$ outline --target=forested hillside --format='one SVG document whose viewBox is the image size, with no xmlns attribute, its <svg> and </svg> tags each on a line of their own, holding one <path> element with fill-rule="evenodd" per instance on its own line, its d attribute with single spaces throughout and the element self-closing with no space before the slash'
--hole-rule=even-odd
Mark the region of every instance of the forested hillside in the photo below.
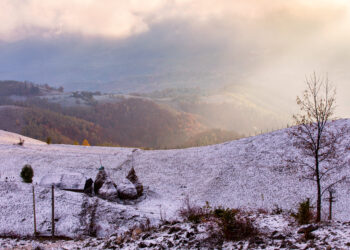
<svg viewBox="0 0 350 250">
<path fill-rule="evenodd" d="M 52 101 L 62 90 L 34 84 L 11 81 L 2 81 L 0 85 L 0 90 L 3 96 L 0 101 L 0 129 L 16 132 L 34 138 L 45 141 L 50 136 L 52 143 L 79 144 L 86 138 L 91 145 L 118 146 L 139 147 L 157 149 L 176 148 L 209 145 L 239 138 L 238 134 L 232 132 L 216 129 L 211 129 L 202 124 L 198 116 L 190 113 L 178 111 L 171 107 L 146 98 L 132 97 L 127 98 L 121 97 L 115 102 L 99 102 L 94 98 L 95 93 L 84 93 L 84 97 L 89 95 L 89 101 L 81 105 L 63 106 Z M 78 92 L 73 92 L 70 98 L 74 98 L 78 102 L 83 100 Z M 11 97 L 22 95 L 20 99 Z M 45 95 L 48 90 L 51 96 Z"/>
</svg>

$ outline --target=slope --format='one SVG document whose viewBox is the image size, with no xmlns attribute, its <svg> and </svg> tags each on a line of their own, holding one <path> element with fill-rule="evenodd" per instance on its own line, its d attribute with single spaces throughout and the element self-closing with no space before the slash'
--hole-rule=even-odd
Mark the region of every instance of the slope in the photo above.
<svg viewBox="0 0 350 250">
<path fill-rule="evenodd" d="M 2 186 L 0 194 L 2 204 L 12 204 L 20 199 L 22 193 L 13 191 L 4 184 L 5 177 L 11 178 L 18 189 L 28 194 L 30 187 L 20 183 L 19 173 L 22 166 L 27 163 L 32 165 L 35 172 L 34 183 L 39 183 L 42 176 L 48 173 L 80 173 L 92 178 L 96 175 L 100 157 L 109 174 L 119 184 L 130 168 L 130 164 L 123 164 L 128 158 L 134 167 L 140 179 L 148 189 L 146 199 L 135 205 L 123 205 L 102 201 L 99 216 L 96 223 L 101 224 L 100 236 L 107 235 L 114 230 L 110 228 L 112 224 L 106 218 L 113 215 L 117 211 L 126 210 L 131 217 L 139 220 L 145 217 L 150 217 L 153 222 L 159 220 L 160 211 L 165 212 L 168 219 L 177 216 L 177 210 L 181 205 L 183 200 L 187 195 L 195 204 L 204 205 L 206 201 L 213 205 L 222 205 L 228 207 L 243 207 L 255 209 L 262 208 L 271 209 L 276 205 L 287 210 L 295 208 L 300 201 L 308 197 L 314 202 L 315 198 L 313 185 L 291 173 L 280 172 L 277 167 L 284 165 L 283 156 L 287 154 L 296 155 L 287 133 L 288 128 L 270 133 L 217 145 L 179 150 L 167 150 L 147 151 L 122 148 L 89 147 L 62 145 L 27 145 L 20 147 L 9 144 L 0 144 L 0 156 L 2 160 L 0 164 Z M 57 228 L 63 232 L 69 223 L 69 216 L 78 217 L 82 210 L 83 199 L 90 199 L 78 194 L 72 198 L 76 200 L 77 204 L 71 206 L 69 202 L 65 202 L 71 195 L 61 191 L 59 195 L 62 199 L 58 206 L 65 206 L 59 211 L 60 219 Z M 334 216 L 336 220 L 349 220 L 350 188 L 349 183 L 342 183 L 337 188 L 337 202 L 334 208 Z M 18 216 L 31 216 L 31 211 L 24 212 L 22 207 L 17 206 Z M 337 120 L 331 126 L 350 125 L 350 120 Z M 79 223 L 71 226 L 70 234 L 75 236 L 78 232 Z M 350 169 L 348 168 L 338 175 L 350 175 Z M 127 227 L 126 222 L 118 222 L 118 228 Z M 6 205 L 2 211 L 6 214 L 12 213 Z M 21 228 L 29 227 L 25 231 L 30 233 L 31 225 L 24 224 Z M 19 224 L 13 224 L 13 229 L 19 228 Z M 349 135 L 344 135 L 349 143 Z M 348 160 L 350 155 L 343 155 Z M 30 199 L 26 195 L 23 199 Z M 325 213 L 328 206 L 324 206 Z M 3 225 L 0 232 L 4 231 Z"/>
</svg>

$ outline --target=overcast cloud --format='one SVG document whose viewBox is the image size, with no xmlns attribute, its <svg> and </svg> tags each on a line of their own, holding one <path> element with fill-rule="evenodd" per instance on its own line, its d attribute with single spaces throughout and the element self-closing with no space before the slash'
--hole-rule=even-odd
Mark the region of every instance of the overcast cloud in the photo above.
<svg viewBox="0 0 350 250">
<path fill-rule="evenodd" d="M 339 90 L 339 105 L 345 115 L 350 104 L 345 93 L 350 92 L 349 78 L 350 53 L 348 47 L 350 43 L 350 2 L 345 0 L 162 0 L 131 0 L 127 1 L 115 0 L 0 0 L 0 78 L 37 81 L 64 85 L 69 88 L 88 86 L 96 89 L 96 82 L 114 89 L 123 89 L 122 83 L 128 82 L 130 88 L 146 89 L 150 86 L 156 87 L 197 86 L 231 86 L 248 85 L 265 90 L 261 95 L 272 94 L 277 103 L 285 99 L 289 104 L 302 89 L 305 76 L 315 71 L 321 74 L 328 74 Z"/>
</svg>

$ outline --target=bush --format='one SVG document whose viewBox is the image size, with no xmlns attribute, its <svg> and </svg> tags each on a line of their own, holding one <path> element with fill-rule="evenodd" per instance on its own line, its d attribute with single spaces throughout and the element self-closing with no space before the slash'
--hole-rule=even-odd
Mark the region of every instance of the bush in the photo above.
<svg viewBox="0 0 350 250">
<path fill-rule="evenodd" d="M 51 144 L 52 142 L 52 141 L 51 137 L 47 137 L 46 142 L 47 144 Z"/>
<path fill-rule="evenodd" d="M 188 196 L 184 201 L 184 206 L 180 209 L 179 213 L 182 218 L 188 221 L 193 223 L 208 222 L 211 226 L 212 230 L 212 234 L 219 235 L 227 240 L 240 240 L 257 235 L 258 231 L 254 226 L 251 220 L 247 215 L 247 214 L 237 209 L 228 209 L 221 207 L 211 208 L 207 201 L 206 206 L 202 207 L 197 206 L 190 203 Z"/>
<path fill-rule="evenodd" d="M 273 209 L 272 210 L 272 214 L 274 215 L 278 215 L 283 213 L 283 209 L 276 204 L 275 204 Z"/>
<path fill-rule="evenodd" d="M 23 146 L 25 141 L 24 140 L 24 139 L 19 138 L 19 143 L 18 141 L 17 145 L 22 146 Z"/>
<path fill-rule="evenodd" d="M 90 146 L 90 145 L 87 139 L 84 139 L 82 143 L 83 146 Z"/>
<path fill-rule="evenodd" d="M 208 212 L 206 212 L 204 208 L 194 205 L 190 203 L 189 197 L 186 197 L 184 201 L 184 204 L 182 208 L 180 208 L 179 213 L 180 217 L 188 221 L 196 224 L 201 222 L 202 220 Z"/>
<path fill-rule="evenodd" d="M 257 233 L 257 231 L 253 225 L 252 221 L 239 210 L 235 209 L 225 209 L 219 206 L 219 208 L 214 209 L 213 215 L 218 219 L 217 223 L 222 233 L 224 238 L 228 240 L 241 240 L 248 237 L 255 236 Z"/>
<path fill-rule="evenodd" d="M 25 183 L 32 183 L 32 179 L 34 175 L 34 172 L 31 166 L 32 165 L 26 164 L 22 169 L 22 170 L 20 174 L 21 177 Z"/>
<path fill-rule="evenodd" d="M 298 224 L 302 225 L 309 224 L 311 221 L 313 217 L 312 210 L 311 212 L 310 205 L 310 201 L 308 198 L 306 201 L 299 203 L 298 213 L 294 215 L 298 223 Z"/>
</svg>

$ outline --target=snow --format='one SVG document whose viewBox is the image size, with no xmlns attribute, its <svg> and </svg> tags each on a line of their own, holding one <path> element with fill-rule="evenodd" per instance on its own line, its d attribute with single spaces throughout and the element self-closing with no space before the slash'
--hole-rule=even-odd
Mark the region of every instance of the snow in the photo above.
<svg viewBox="0 0 350 250">
<path fill-rule="evenodd" d="M 178 216 L 177 212 L 187 195 L 193 204 L 204 205 L 207 200 L 211 205 L 238 208 L 262 209 L 272 210 L 276 204 L 284 210 L 295 209 L 300 201 L 308 197 L 315 204 L 315 190 L 314 183 L 299 179 L 295 174 L 282 172 L 278 170 L 284 164 L 283 155 L 292 155 L 296 153 L 287 134 L 287 129 L 212 146 L 173 150 L 136 150 L 129 148 L 107 147 L 90 147 L 67 145 L 50 145 L 12 133 L 0 131 L 0 206 L 2 212 L 0 218 L 0 234 L 15 232 L 21 235 L 33 235 L 32 185 L 22 183 L 19 174 L 24 164 L 31 164 L 34 170 L 33 182 L 36 192 L 38 231 L 45 233 L 50 233 L 51 203 L 50 189 L 39 184 L 44 176 L 56 176 L 78 174 L 87 179 L 96 177 L 100 156 L 107 173 L 116 184 L 121 184 L 133 164 L 140 181 L 148 191 L 144 198 L 128 205 L 111 202 L 77 193 L 55 190 L 57 224 L 56 228 L 58 234 L 75 237 L 86 233 L 91 223 L 91 216 L 95 213 L 94 221 L 99 237 L 107 236 L 116 231 L 125 231 L 136 223 L 142 223 L 147 217 L 154 223 L 159 223 L 160 213 L 168 219 L 172 219 Z M 333 204 L 334 219 L 343 221 L 350 220 L 350 185 L 346 182 L 337 186 L 337 202 Z M 282 222 L 269 220 L 261 222 L 272 228 Z M 350 125 L 350 120 L 338 120 L 333 126 Z M 26 140 L 24 146 L 14 145 L 20 137 Z M 346 168 L 338 175 L 350 174 L 350 169 Z M 324 202 L 324 215 L 327 216 L 328 205 Z M 350 142 L 350 136 L 345 134 L 347 142 Z M 97 199 L 98 207 L 93 208 Z M 350 155 L 344 155 L 348 160 Z"/>
<path fill-rule="evenodd" d="M 118 189 L 117 189 L 119 194 L 125 197 L 132 198 L 137 198 L 137 191 L 135 185 L 128 180 L 129 179 L 125 179 L 118 185 Z"/>
<path fill-rule="evenodd" d="M 257 236 L 236 241 L 221 241 L 220 237 L 213 237 L 206 222 L 195 224 L 175 221 L 170 223 L 165 223 L 157 227 L 142 230 L 135 228 L 124 234 L 111 236 L 107 238 L 90 238 L 70 240 L 57 240 L 9 239 L 11 238 L 0 239 L 0 247 L 7 249 L 19 248 L 32 249 L 36 247 L 40 247 L 44 249 L 105 249 L 139 249 L 143 248 L 148 249 L 266 249 L 270 250 L 279 249 L 348 249 L 350 246 L 350 223 L 332 222 L 319 224 L 312 233 L 311 239 L 305 239 L 304 235 L 297 232 L 301 227 L 290 221 L 290 217 L 285 214 L 276 215 L 255 213 L 249 216 L 253 219 L 255 227 L 261 232 Z M 263 223 L 270 220 L 277 222 L 275 228 L 265 229 Z"/>
<path fill-rule="evenodd" d="M 16 144 L 18 143 L 20 138 L 23 139 L 24 139 L 24 144 L 37 145 L 42 145 L 46 144 L 46 143 L 27 137 L 13 133 L 1 130 L 0 131 L 0 143 L 3 144 Z"/>
<path fill-rule="evenodd" d="M 50 174 L 43 176 L 40 182 L 40 186 L 49 187 L 53 185 L 61 189 L 70 189 L 83 190 L 84 188 L 85 183 L 86 179 L 81 173 L 72 173 L 68 174 Z"/>
</svg>

